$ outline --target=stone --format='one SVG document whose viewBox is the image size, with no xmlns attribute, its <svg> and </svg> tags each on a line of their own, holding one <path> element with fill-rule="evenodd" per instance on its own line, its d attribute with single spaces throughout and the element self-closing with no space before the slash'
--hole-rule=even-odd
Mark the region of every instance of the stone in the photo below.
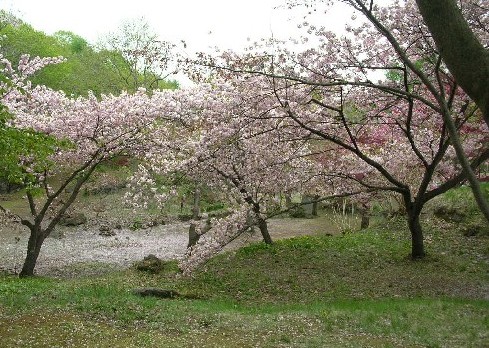
<svg viewBox="0 0 489 348">
<path fill-rule="evenodd" d="M 102 236 L 108 237 L 115 236 L 116 234 L 116 232 L 112 230 L 112 228 L 108 225 L 101 225 L 99 228 L 99 235 Z"/>
<path fill-rule="evenodd" d="M 163 268 L 163 263 L 161 259 L 152 254 L 151 254 L 147 256 L 142 260 L 135 263 L 135 265 L 136 269 L 140 271 L 155 274 L 159 273 Z"/>
<path fill-rule="evenodd" d="M 447 222 L 452 222 L 459 223 L 463 221 L 465 217 L 465 213 L 454 207 L 450 207 L 445 205 L 441 205 L 441 206 L 436 207 L 433 212 L 435 216 Z"/>
<path fill-rule="evenodd" d="M 58 224 L 62 226 L 78 226 L 86 223 L 87 221 L 87 217 L 82 213 L 73 213 L 69 214 L 66 214 L 62 216 Z"/>
</svg>

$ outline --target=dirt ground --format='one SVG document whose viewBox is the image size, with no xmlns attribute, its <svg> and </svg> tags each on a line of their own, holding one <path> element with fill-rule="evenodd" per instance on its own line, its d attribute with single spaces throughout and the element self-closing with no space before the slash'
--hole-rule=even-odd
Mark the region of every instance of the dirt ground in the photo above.
<svg viewBox="0 0 489 348">
<path fill-rule="evenodd" d="M 153 254 L 162 259 L 177 259 L 182 257 L 186 250 L 189 223 L 174 222 L 169 224 L 143 229 L 133 230 L 126 228 L 114 229 L 115 235 L 107 237 L 99 235 L 99 226 L 93 223 L 76 227 L 57 227 L 56 231 L 44 242 L 36 268 L 37 275 L 56 277 L 73 277 L 100 273 L 104 271 L 128 267 L 136 261 L 141 259 L 149 254 Z M 290 218 L 270 219 L 269 224 L 270 233 L 273 239 L 279 239 L 302 235 L 315 235 L 328 233 L 333 234 L 338 233 L 338 229 L 330 217 L 323 216 L 313 219 L 294 219 Z M 20 271 L 25 254 L 28 236 L 28 232 L 21 226 L 11 224 L 0 228 L 0 271 L 15 272 Z M 258 230 L 252 235 L 246 234 L 234 241 L 226 250 L 233 249 L 261 239 Z"/>
</svg>

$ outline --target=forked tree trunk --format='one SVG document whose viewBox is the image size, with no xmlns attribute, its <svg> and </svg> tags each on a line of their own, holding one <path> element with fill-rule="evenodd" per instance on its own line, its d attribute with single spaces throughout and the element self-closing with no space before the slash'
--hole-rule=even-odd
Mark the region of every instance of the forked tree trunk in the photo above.
<svg viewBox="0 0 489 348">
<path fill-rule="evenodd" d="M 20 277 L 28 277 L 34 275 L 34 271 L 38 257 L 40 253 L 41 247 L 45 237 L 41 228 L 37 226 L 34 226 L 29 229 L 31 230 L 30 235 L 28 242 L 28 246 L 25 260 L 21 271 L 19 274 Z"/>
<path fill-rule="evenodd" d="M 18 276 L 22 277 L 33 276 L 36 264 L 43 242 L 51 233 L 67 210 L 74 202 L 82 186 L 88 179 L 101 162 L 103 158 L 99 158 L 100 152 L 96 151 L 92 158 L 68 176 L 58 189 L 51 193 L 46 195 L 46 200 L 38 211 L 32 193 L 28 191 L 27 194 L 33 222 L 27 220 L 21 219 L 21 223 L 30 229 L 30 236 L 28 242 L 26 257 L 21 271 Z M 55 206 L 55 202 L 66 190 L 70 184 L 75 184 L 66 201 L 60 202 L 61 206 L 59 209 Z M 46 217 L 46 214 L 50 208 L 55 210 L 54 216 L 44 229 L 40 226 Z"/>
</svg>

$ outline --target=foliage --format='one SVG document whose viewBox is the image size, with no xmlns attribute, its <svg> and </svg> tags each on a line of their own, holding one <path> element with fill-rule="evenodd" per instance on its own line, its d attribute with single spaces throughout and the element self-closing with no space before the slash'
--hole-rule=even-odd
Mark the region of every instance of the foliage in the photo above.
<svg viewBox="0 0 489 348">
<path fill-rule="evenodd" d="M 5 36 L 2 40 L 0 51 L 6 58 L 13 62 L 18 61 L 21 55 L 26 53 L 35 56 L 45 57 L 62 56 L 66 58 L 65 62 L 56 66 L 50 66 L 37 73 L 32 79 L 33 85 L 44 85 L 56 90 L 62 90 L 68 95 L 87 95 L 89 90 L 97 96 L 104 94 L 113 94 L 117 95 L 129 88 L 133 93 L 137 89 L 127 86 L 126 82 L 119 74 L 118 67 L 112 63 L 115 59 L 122 64 L 126 62 L 122 52 L 104 49 L 99 50 L 92 46 L 82 37 L 74 33 L 66 31 L 60 31 L 51 36 L 36 30 L 31 26 L 2 11 L 0 18 L 0 34 Z M 158 88 L 177 88 L 176 84 L 172 82 L 161 81 Z M 137 79 L 142 78 L 142 74 L 136 73 Z"/>
<path fill-rule="evenodd" d="M 149 91 L 159 89 L 174 89 L 178 87 L 177 81 L 167 81 L 166 78 L 173 73 L 171 65 L 173 57 L 172 51 L 175 46 L 168 42 L 163 41 L 158 38 L 157 34 L 153 32 L 143 17 L 136 20 L 123 22 L 117 33 L 112 33 L 107 36 L 102 44 L 102 51 L 107 52 L 107 62 L 118 73 L 119 77 L 124 83 L 124 89 L 133 92 L 140 88 L 144 88 Z"/>
<path fill-rule="evenodd" d="M 50 158 L 54 153 L 56 149 L 69 146 L 67 142 L 57 140 L 44 134 L 29 130 L 21 130 L 11 127 L 0 127 L 0 180 L 14 184 L 31 186 L 37 184 L 37 179 L 33 173 L 36 172 L 41 172 L 48 168 L 52 167 L 53 163 Z M 33 171 L 26 171 L 26 167 L 21 164 L 22 159 L 29 159 L 29 166 Z"/>
</svg>

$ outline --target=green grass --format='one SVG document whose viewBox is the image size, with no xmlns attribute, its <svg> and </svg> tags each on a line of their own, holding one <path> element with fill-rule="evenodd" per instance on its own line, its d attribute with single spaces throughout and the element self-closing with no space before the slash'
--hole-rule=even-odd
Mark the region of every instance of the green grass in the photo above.
<svg viewBox="0 0 489 348">
<path fill-rule="evenodd" d="M 307 236 L 281 240 L 271 245 L 258 243 L 215 257 L 190 277 L 183 277 L 179 272 L 175 261 L 167 262 L 163 272 L 156 275 L 141 273 L 133 269 L 101 273 L 102 275 L 69 279 L 32 278 L 20 279 L 13 276 L 0 275 L 0 347 L 7 347 L 485 347 L 489 346 L 489 237 L 485 235 L 465 237 L 456 223 L 445 223 L 427 213 L 423 218 L 425 233 L 427 257 L 419 262 L 409 259 L 410 243 L 404 220 L 378 222 L 366 231 L 330 236 Z M 156 287 L 173 290 L 199 299 L 178 299 L 166 300 L 136 297 L 132 291 L 140 287 Z M 447 196 L 444 204 L 457 205 L 466 210 L 465 217 L 477 216 L 472 204 L 461 205 L 471 194 L 464 188 Z"/>
<path fill-rule="evenodd" d="M 448 217 L 458 217 L 458 222 L 449 227 L 454 228 L 467 235 L 482 235 L 489 236 L 489 225 L 481 213 L 471 191 L 470 187 L 464 186 L 459 188 L 451 190 L 436 198 L 428 204 L 426 211 L 434 211 L 441 208 L 447 212 Z M 489 182 L 481 183 L 481 188 L 486 200 L 489 200 Z"/>
<path fill-rule="evenodd" d="M 414 262 L 408 258 L 409 243 L 403 230 L 395 231 L 397 224 L 375 229 L 356 234 L 318 237 L 301 237 L 279 241 L 271 246 L 259 243 L 214 258 L 190 278 L 178 274 L 175 262 L 169 262 L 164 272 L 158 275 L 149 275 L 130 270 L 109 273 L 98 277 L 58 280 L 46 278 L 19 279 L 11 276 L 0 277 L 0 333 L 2 347 L 302 347 L 481 347 L 489 345 L 489 312 L 486 237 L 467 238 L 451 232 L 433 232 L 428 248 L 429 256 L 426 260 Z M 132 289 L 143 286 L 160 287 L 201 298 L 197 300 L 140 298 L 132 294 Z"/>
</svg>

